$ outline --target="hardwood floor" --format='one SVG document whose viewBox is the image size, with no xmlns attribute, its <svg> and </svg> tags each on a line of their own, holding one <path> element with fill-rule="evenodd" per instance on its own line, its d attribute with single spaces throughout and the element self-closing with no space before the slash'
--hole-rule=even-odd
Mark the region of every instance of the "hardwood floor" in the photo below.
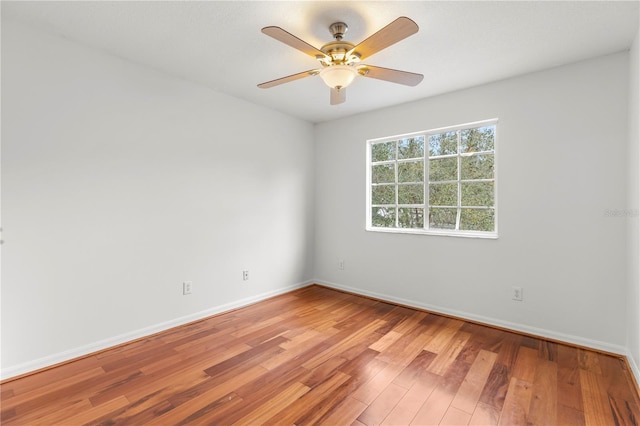
<svg viewBox="0 0 640 426">
<path fill-rule="evenodd" d="M 312 286 L 238 310 L 175 329 L 0 385 L 2 425 L 155 424 L 159 425 L 222 424 L 428 425 L 433 424 L 514 425 L 637 425 L 640 421 L 640 404 L 636 388 L 623 360 L 604 354 L 542 340 L 348 294 L 317 286 Z"/>
</svg>

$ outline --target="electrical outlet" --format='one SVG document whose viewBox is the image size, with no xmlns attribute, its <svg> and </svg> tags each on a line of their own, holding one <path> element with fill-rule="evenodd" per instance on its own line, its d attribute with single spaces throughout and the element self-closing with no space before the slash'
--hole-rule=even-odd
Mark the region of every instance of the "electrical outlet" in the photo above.
<svg viewBox="0 0 640 426">
<path fill-rule="evenodd" d="M 183 295 L 188 295 L 192 293 L 192 281 L 184 281 L 183 284 Z"/>
<path fill-rule="evenodd" d="M 243 269 L 242 274 L 243 281 L 248 281 L 249 279 L 249 270 L 244 270 Z"/>
<path fill-rule="evenodd" d="M 338 269 L 340 270 L 344 270 L 345 265 L 344 263 L 344 259 L 339 259 L 338 264 Z"/>
<path fill-rule="evenodd" d="M 522 287 L 514 287 L 516 286 L 512 287 L 512 300 L 519 301 L 523 301 L 523 291 Z"/>
</svg>

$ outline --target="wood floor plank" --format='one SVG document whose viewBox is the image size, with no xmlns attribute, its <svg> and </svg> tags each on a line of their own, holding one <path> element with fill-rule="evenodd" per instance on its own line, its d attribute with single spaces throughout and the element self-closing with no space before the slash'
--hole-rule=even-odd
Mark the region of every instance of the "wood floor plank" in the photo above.
<svg viewBox="0 0 640 426">
<path fill-rule="evenodd" d="M 340 371 L 339 368 L 343 366 L 347 361 L 346 357 L 340 356 L 331 358 L 316 368 L 310 371 L 301 381 L 306 385 L 312 388 L 314 388 L 325 382 L 327 378 L 332 376 L 337 373 L 349 377 Z"/>
<path fill-rule="evenodd" d="M 379 359 L 391 364 L 401 364 L 406 367 L 410 365 L 413 361 L 423 350 L 424 344 L 432 337 L 425 333 L 425 327 L 417 324 L 410 333 L 405 334 L 382 351 L 378 357 Z"/>
<path fill-rule="evenodd" d="M 435 425 L 440 424 L 448 409 L 455 395 L 444 387 L 439 385 L 431 393 L 425 402 L 416 414 L 411 423 L 411 425 Z"/>
<path fill-rule="evenodd" d="M 219 383 L 213 379 L 209 380 L 210 384 L 207 388 L 201 387 L 195 392 L 190 389 L 167 400 L 175 407 L 162 415 L 154 419 L 149 423 L 159 425 L 176 424 L 188 418 L 212 402 L 217 400 L 230 394 L 239 386 L 251 382 L 268 371 L 262 367 L 257 365 L 237 374 L 233 380 Z M 172 399 L 176 401 L 172 403 Z"/>
<path fill-rule="evenodd" d="M 394 379 L 393 383 L 404 387 L 408 389 L 412 387 L 417 380 L 424 380 L 424 376 L 426 376 L 426 369 L 435 358 L 436 354 L 423 350 L 403 369 L 403 371 Z"/>
<path fill-rule="evenodd" d="M 3 403 L 12 398 L 35 391 L 42 391 L 45 386 L 57 386 L 64 381 L 74 381 L 74 377 L 78 377 L 88 371 L 98 372 L 100 375 L 101 366 L 101 360 L 96 356 L 89 356 L 70 363 L 63 364 L 55 368 L 42 371 L 36 374 L 27 375 L 18 380 L 11 381 L 1 385 Z"/>
<path fill-rule="evenodd" d="M 34 423 L 47 424 L 57 424 L 65 420 L 71 416 L 88 410 L 92 408 L 91 403 L 85 398 L 73 399 L 60 400 L 55 407 L 48 407 L 45 409 L 35 410 L 22 414 L 18 417 L 13 417 L 7 418 L 3 415 L 1 425 L 21 425 Z"/>
<path fill-rule="evenodd" d="M 317 335 L 309 339 L 303 341 L 296 345 L 289 345 L 285 346 L 286 342 L 280 345 L 281 348 L 289 348 L 265 360 L 261 365 L 270 370 L 289 362 L 304 353 L 312 349 L 329 349 L 329 345 L 325 344 L 325 340 L 327 339 L 327 335 L 317 332 Z"/>
<path fill-rule="evenodd" d="M 319 383 L 314 387 L 309 387 L 310 391 L 303 395 L 295 401 L 291 402 L 288 407 L 284 408 L 280 412 L 268 419 L 267 424 L 277 425 L 288 424 L 294 424 L 298 422 L 301 412 L 307 414 L 312 413 L 313 417 L 323 415 L 332 407 L 324 403 L 327 398 L 338 388 L 350 379 L 350 376 L 344 374 L 338 371 L 331 375 L 328 375 L 323 382 Z M 300 382 L 306 385 L 307 381 L 303 380 Z"/>
<path fill-rule="evenodd" d="M 211 347 L 206 347 L 205 350 L 195 350 L 192 352 L 180 353 L 179 355 L 161 360 L 149 365 L 141 366 L 140 369 L 146 376 L 161 375 L 166 375 L 181 371 L 187 366 L 203 369 L 207 367 L 226 360 L 251 349 L 251 347 L 243 342 L 237 343 L 230 342 L 229 345 Z"/>
<path fill-rule="evenodd" d="M 578 357 L 578 361 L 579 367 L 583 370 L 602 375 L 602 370 L 600 367 L 600 358 L 597 353 L 583 349 L 577 349 Z"/>
<path fill-rule="evenodd" d="M 504 365 L 507 369 L 511 369 L 515 364 L 522 339 L 522 336 L 507 331 L 491 329 L 495 333 L 488 333 L 488 339 L 482 348 L 499 354 L 495 362 Z"/>
<path fill-rule="evenodd" d="M 448 346 L 450 341 L 455 335 L 465 322 L 442 318 L 440 322 L 444 322 L 444 325 L 438 328 L 433 335 L 434 337 L 425 344 L 424 350 L 434 353 L 439 354 Z"/>
<path fill-rule="evenodd" d="M 283 337 L 278 337 L 262 344 L 240 353 L 221 362 L 215 364 L 204 370 L 205 373 L 214 378 L 224 375 L 229 375 L 232 370 L 242 368 L 243 365 L 248 364 L 254 365 L 257 359 L 265 360 L 283 351 L 279 346 L 279 344 L 288 340 Z"/>
<path fill-rule="evenodd" d="M 604 384 L 600 372 L 599 363 L 588 362 L 581 364 L 590 369 L 580 369 L 580 378 L 585 418 L 585 424 L 589 426 L 594 425 L 602 425 L 608 423 L 612 413 L 609 404 L 609 400 L 606 394 Z M 593 368 L 595 364 L 598 368 Z"/>
<path fill-rule="evenodd" d="M 415 328 L 413 332 L 400 339 L 390 346 L 376 358 L 387 362 L 387 366 L 383 369 L 373 378 L 354 393 L 353 397 L 368 404 L 372 403 L 384 390 L 393 381 L 397 378 L 408 365 L 414 360 L 416 356 L 422 352 L 425 342 L 431 336 L 420 333 L 420 328 Z M 392 359 L 390 359 L 390 354 L 393 354 Z"/>
<path fill-rule="evenodd" d="M 559 404 L 558 407 L 558 424 L 563 425 L 570 425 L 581 426 L 585 425 L 585 421 L 584 412 L 581 410 L 576 410 L 576 409 Z"/>
<path fill-rule="evenodd" d="M 429 397 L 439 382 L 438 376 L 436 376 L 431 373 L 425 372 L 413 384 L 404 395 L 398 403 L 382 421 L 381 425 L 406 425 L 410 424 L 422 406 Z"/>
<path fill-rule="evenodd" d="M 639 395 L 630 395 L 626 390 L 632 384 L 629 383 L 630 375 L 625 373 L 627 371 L 627 365 L 623 360 L 610 357 L 603 358 L 601 357 L 599 361 L 603 376 L 611 409 L 615 420 L 620 424 L 636 424 L 640 423 L 640 402 Z"/>
<path fill-rule="evenodd" d="M 232 392 L 204 406 L 176 424 L 176 426 L 186 426 L 196 424 L 215 424 L 215 419 L 221 415 L 240 408 L 244 402 L 238 395 Z M 132 425 L 138 423 L 131 423 Z"/>
<path fill-rule="evenodd" d="M 423 312 L 418 312 L 413 312 L 413 314 L 401 321 L 391 330 L 401 334 L 410 334 L 420 323 L 429 313 Z"/>
<path fill-rule="evenodd" d="M 328 422 L 327 418 L 334 418 L 333 413 L 334 410 L 342 411 L 341 406 L 346 401 L 357 401 L 352 396 L 354 392 L 358 389 L 372 377 L 374 377 L 388 365 L 376 358 L 370 359 L 367 357 L 363 357 L 365 364 L 353 364 L 345 368 L 341 367 L 340 371 L 352 377 L 333 391 L 323 402 L 324 409 L 321 411 L 314 410 L 303 414 L 298 420 L 298 424 L 333 424 Z M 366 350 L 363 354 L 370 354 Z M 359 400 L 357 405 L 360 406 Z"/>
<path fill-rule="evenodd" d="M 134 368 L 138 369 L 142 367 L 153 363 L 158 360 L 163 360 L 177 355 L 176 351 L 172 348 L 159 343 L 146 348 L 145 350 L 120 358 L 112 360 L 103 364 L 102 367 L 107 373 L 121 371 L 125 369 L 130 370 Z"/>
<path fill-rule="evenodd" d="M 244 403 L 235 410 L 221 413 L 212 420 L 214 424 L 228 425 L 238 422 L 241 418 L 249 415 L 253 412 L 261 409 L 260 407 L 265 407 L 274 399 L 274 395 L 291 386 L 295 383 L 302 383 L 301 380 L 308 372 L 302 367 L 298 367 L 285 371 L 281 369 L 272 370 L 263 375 L 256 380 L 244 384 L 235 391 L 239 396 L 243 398 Z M 278 376 L 274 375 L 275 370 L 281 372 Z"/>
<path fill-rule="evenodd" d="M 389 364 L 368 381 L 361 386 L 352 396 L 368 405 L 372 403 L 386 388 L 403 369 L 403 365 Z"/>
<path fill-rule="evenodd" d="M 396 331 L 391 330 L 383 336 L 373 344 L 368 347 L 372 349 L 381 352 L 386 349 L 392 344 L 400 338 L 403 334 Z"/>
<path fill-rule="evenodd" d="M 284 320 L 283 316 L 278 315 L 276 316 L 270 317 L 254 323 L 245 325 L 245 326 L 238 329 L 232 333 L 233 336 L 238 337 L 243 337 L 251 334 L 257 331 L 260 331 L 271 327 L 275 324 L 282 323 Z"/>
<path fill-rule="evenodd" d="M 456 359 L 470 337 L 470 333 L 459 332 L 452 336 L 448 343 L 440 352 L 430 364 L 426 369 L 434 374 L 443 375 Z"/>
<path fill-rule="evenodd" d="M 198 334 L 197 338 L 192 338 L 189 336 L 176 342 L 168 343 L 177 351 L 183 353 L 186 355 L 193 355 L 214 350 L 214 349 L 225 346 L 238 339 L 229 330 L 223 330 L 215 332 Z"/>
<path fill-rule="evenodd" d="M 479 402 L 493 407 L 499 412 L 501 412 L 503 407 L 509 385 L 509 368 L 504 363 L 500 362 L 500 355 L 498 354 L 492 370 L 490 373 L 479 400 Z"/>
<path fill-rule="evenodd" d="M 308 392 L 310 388 L 298 382 L 295 382 L 282 391 L 274 395 L 273 399 L 264 404 L 261 405 L 233 424 L 235 425 L 258 424 L 263 424 L 268 420 L 274 416 Z"/>
<path fill-rule="evenodd" d="M 263 424 L 392 425 L 461 424 L 484 425 L 638 425 L 640 417 L 640 396 L 626 363 L 619 357 L 484 326 L 313 285 L 242 308 L 156 334 L 34 374 L 0 383 L 0 421 L 3 425 L 138 425 Z"/>
<path fill-rule="evenodd" d="M 357 421 L 357 417 L 367 408 L 367 405 L 349 396 L 346 400 L 336 406 L 332 411 L 330 415 L 324 420 L 324 424 L 329 425 L 354 424 L 361 423 Z"/>
<path fill-rule="evenodd" d="M 558 344 L 554 342 L 548 341 L 540 340 L 538 348 L 538 357 L 541 359 L 551 361 L 557 361 L 558 357 Z"/>
<path fill-rule="evenodd" d="M 116 379 L 111 380 L 103 386 L 98 389 L 89 396 L 89 400 L 93 406 L 100 405 L 108 401 L 114 400 L 118 397 L 123 395 L 125 389 L 131 388 L 135 388 L 144 376 L 142 372 L 136 371 Z"/>
<path fill-rule="evenodd" d="M 367 348 L 354 358 L 346 362 L 339 367 L 339 371 L 356 378 L 360 379 L 360 378 L 368 380 L 376 375 L 376 374 L 389 364 L 378 359 L 379 352 Z"/>
<path fill-rule="evenodd" d="M 407 389 L 390 383 L 367 408 L 358 418 L 359 421 L 368 425 L 379 425 L 388 415 L 403 397 L 407 393 Z"/>
<path fill-rule="evenodd" d="M 532 384 L 514 376 L 511 380 L 499 422 L 499 425 L 507 426 L 528 424 L 529 416 L 529 408 L 531 404 L 532 390 Z"/>
<path fill-rule="evenodd" d="M 582 395 L 580 384 L 580 371 L 578 361 L 578 354 L 577 349 L 564 345 L 560 345 L 558 349 L 558 375 L 557 379 L 558 391 L 558 406 L 563 406 L 571 408 L 579 412 L 583 412 Z"/>
<path fill-rule="evenodd" d="M 105 376 L 105 371 L 99 366 L 89 370 L 85 370 L 67 377 L 62 377 L 58 380 L 46 383 L 41 383 L 41 386 L 30 391 L 26 391 L 21 393 L 13 394 L 8 398 L 2 400 L 2 410 L 9 409 L 18 409 L 15 411 L 28 411 L 34 406 L 39 406 L 45 401 L 51 399 L 51 395 L 63 395 L 68 393 L 68 389 L 79 383 Z"/>
<path fill-rule="evenodd" d="M 469 422 L 469 426 L 493 426 L 498 425 L 500 414 L 500 410 L 493 406 L 479 402 L 476 406 L 476 408 Z"/>
<path fill-rule="evenodd" d="M 71 425 L 79 425 L 91 422 L 91 421 L 100 416 L 104 413 L 108 413 L 116 411 L 120 408 L 125 407 L 130 404 L 125 396 L 120 396 L 101 405 L 91 407 L 76 414 L 69 417 L 65 417 L 64 423 Z M 40 424 L 47 425 L 51 425 L 48 422 L 40 423 L 40 421 L 35 421 L 31 424 L 37 425 Z"/>
<path fill-rule="evenodd" d="M 546 355 L 538 364 L 533 383 L 531 405 L 529 411 L 529 423 L 535 425 L 549 425 L 558 423 L 558 404 L 557 367 L 557 363 L 551 361 L 547 361 Z"/>
<path fill-rule="evenodd" d="M 379 329 L 379 333 L 383 335 L 391 331 L 407 318 L 413 315 L 415 312 L 408 308 L 400 306 L 395 306 L 379 317 L 386 322 L 386 325 Z M 428 314 L 425 318 L 429 317 Z"/>
<path fill-rule="evenodd" d="M 377 319 L 365 325 L 364 322 L 362 327 L 358 326 L 358 330 L 354 331 L 348 330 L 348 333 L 339 333 L 334 335 L 336 343 L 326 350 L 305 363 L 303 366 L 308 369 L 313 369 L 327 360 L 332 357 L 338 355 L 342 352 L 358 344 L 360 339 L 372 334 L 379 327 L 385 322 Z"/>
<path fill-rule="evenodd" d="M 57 409 L 57 404 L 67 404 L 71 401 L 76 401 L 80 399 L 87 399 L 96 393 L 108 386 L 112 382 L 117 382 L 122 380 L 122 378 L 132 374 L 137 375 L 140 373 L 134 370 L 130 372 L 126 371 L 119 371 L 111 373 L 105 373 L 91 377 L 85 377 L 84 374 L 82 380 L 75 382 L 65 382 L 64 386 L 46 393 L 36 392 L 36 397 L 18 405 L 15 408 L 18 416 L 24 414 L 29 417 L 33 416 L 34 412 L 41 415 L 45 415 Z M 56 405 L 51 403 L 56 401 Z"/>
<path fill-rule="evenodd" d="M 512 376 L 528 383 L 532 383 L 535 376 L 535 370 L 537 366 L 537 350 L 523 346 L 521 346 L 518 352 L 518 355 L 512 371 Z"/>
<path fill-rule="evenodd" d="M 280 347 L 286 350 L 290 350 L 290 349 L 306 342 L 314 338 L 320 337 L 324 337 L 322 333 L 316 330 L 301 328 L 290 330 L 288 332 L 283 334 L 282 336 L 289 340 L 284 342 L 280 344 Z"/>
<path fill-rule="evenodd" d="M 452 400 L 451 406 L 465 412 L 470 415 L 474 413 L 481 394 L 484 387 L 495 362 L 497 354 L 488 351 L 482 350 L 473 363 L 462 384 L 458 390 L 453 401 Z"/>
<path fill-rule="evenodd" d="M 120 424 L 145 424 L 149 421 L 163 414 L 173 408 L 172 404 L 166 400 L 166 395 L 159 392 L 136 401 L 129 400 L 130 404 L 112 412 L 105 413 L 86 424 L 89 425 Z M 58 424 L 57 421 L 50 424 Z"/>
<path fill-rule="evenodd" d="M 137 382 L 135 387 L 126 387 L 121 389 L 122 393 L 131 401 L 136 401 L 161 391 L 168 396 L 182 391 L 187 387 L 192 387 L 211 378 L 202 370 L 211 364 L 202 360 L 201 363 L 190 364 L 190 368 L 183 367 L 174 372 L 168 372 L 166 375 L 159 372 L 144 375 L 144 379 Z"/>
<path fill-rule="evenodd" d="M 454 426 L 467 425 L 471 419 L 471 415 L 461 410 L 451 406 L 449 408 L 440 422 L 440 425 Z"/>
</svg>

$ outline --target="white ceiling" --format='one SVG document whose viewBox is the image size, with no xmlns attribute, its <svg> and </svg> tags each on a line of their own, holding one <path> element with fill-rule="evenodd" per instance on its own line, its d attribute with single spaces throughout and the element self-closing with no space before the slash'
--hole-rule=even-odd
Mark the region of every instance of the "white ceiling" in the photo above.
<svg viewBox="0 0 640 426">
<path fill-rule="evenodd" d="M 640 0 L 630 1 L 527 2 L 467 1 L 278 1 L 88 1 L 2 2 L 2 18 L 25 23 L 207 87 L 314 122 L 320 122 L 414 100 L 627 49 L 638 31 Z M 368 58 L 364 63 L 425 74 L 424 81 L 414 88 L 373 79 L 359 78 L 348 88 L 347 103 L 329 106 L 329 88 L 316 76 L 268 89 L 256 88 L 258 83 L 319 67 L 314 59 L 261 33 L 260 28 L 271 25 L 279 26 L 318 48 L 332 39 L 327 26 L 336 21 L 344 21 L 350 26 L 345 38 L 356 44 L 400 16 L 410 17 L 421 27 L 418 33 Z"/>
</svg>

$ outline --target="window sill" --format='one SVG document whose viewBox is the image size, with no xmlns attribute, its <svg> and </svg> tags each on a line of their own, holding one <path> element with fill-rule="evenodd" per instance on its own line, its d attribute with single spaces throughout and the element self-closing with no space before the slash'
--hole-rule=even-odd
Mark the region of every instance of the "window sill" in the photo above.
<svg viewBox="0 0 640 426">
<path fill-rule="evenodd" d="M 424 235 L 429 235 L 455 237 L 489 239 L 498 239 L 498 235 L 497 232 L 488 232 L 466 231 L 435 230 L 414 229 L 406 228 L 390 228 L 370 227 L 366 227 L 366 231 L 372 232 L 391 233 L 405 234 Z"/>
</svg>

